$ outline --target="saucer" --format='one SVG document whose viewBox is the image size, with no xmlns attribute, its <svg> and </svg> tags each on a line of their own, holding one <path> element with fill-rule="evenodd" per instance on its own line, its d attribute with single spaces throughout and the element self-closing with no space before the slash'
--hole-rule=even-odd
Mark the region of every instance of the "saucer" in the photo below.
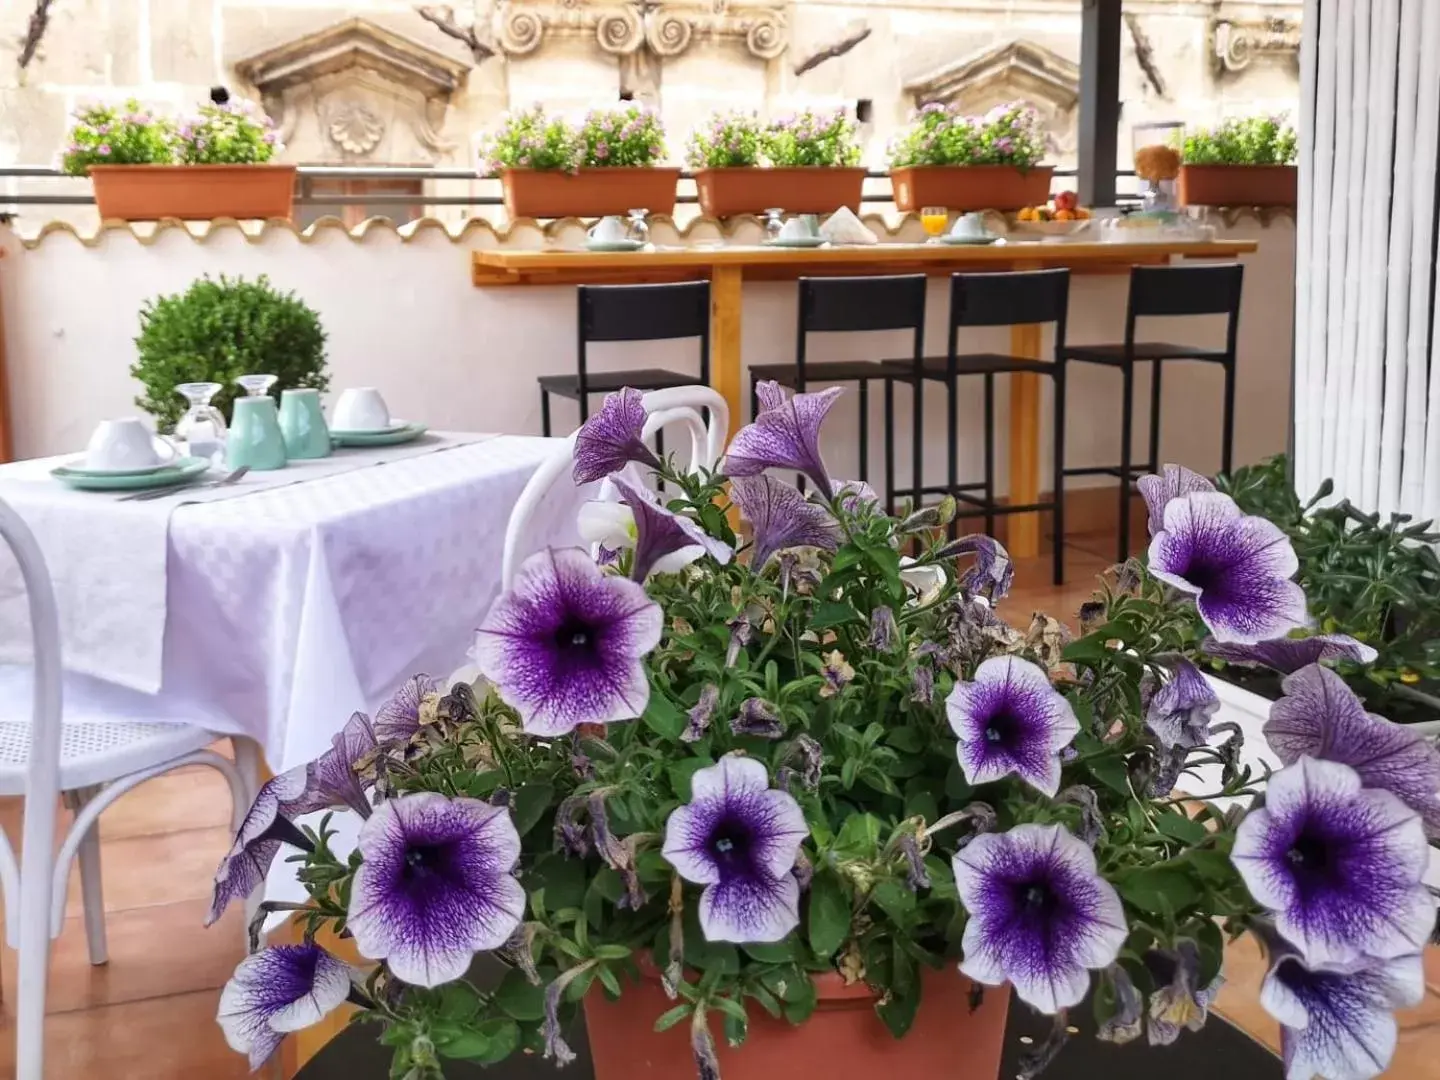
<svg viewBox="0 0 1440 1080">
<path fill-rule="evenodd" d="M 645 241 L 626 239 L 608 241 L 592 239 L 586 239 L 586 250 L 594 252 L 631 252 L 638 251 L 645 246 Z"/>
<path fill-rule="evenodd" d="M 362 432 L 353 432 L 331 431 L 332 441 L 336 447 L 365 447 L 397 445 L 412 441 L 425 433 L 429 429 L 425 423 L 409 423 L 399 422 L 404 426 L 388 431 Z"/>
<path fill-rule="evenodd" d="M 998 241 L 1000 237 L 988 234 L 977 236 L 964 236 L 953 234 L 946 234 L 936 238 L 943 244 L 958 246 L 983 246 L 992 244 Z"/>
<path fill-rule="evenodd" d="M 764 240 L 765 246 L 811 249 L 821 247 L 829 242 L 826 238 L 818 236 L 802 236 L 798 237 L 777 237 Z"/>
<path fill-rule="evenodd" d="M 182 457 L 177 461 L 144 473 L 99 473 L 79 472 L 67 466 L 58 466 L 50 472 L 54 478 L 77 490 L 109 491 L 138 490 L 179 485 L 203 473 L 212 465 L 208 458 L 194 457 Z"/>
<path fill-rule="evenodd" d="M 410 422 L 400 419 L 393 419 L 383 428 L 350 429 L 330 428 L 330 434 L 348 437 L 362 436 L 366 437 L 375 436 L 384 436 L 405 430 L 411 426 Z"/>
<path fill-rule="evenodd" d="M 176 465 L 184 458 L 176 458 L 159 464 L 120 469 L 102 469 L 90 467 L 84 464 L 85 459 L 82 455 L 58 467 L 71 476 L 93 478 L 148 476 Z"/>
</svg>

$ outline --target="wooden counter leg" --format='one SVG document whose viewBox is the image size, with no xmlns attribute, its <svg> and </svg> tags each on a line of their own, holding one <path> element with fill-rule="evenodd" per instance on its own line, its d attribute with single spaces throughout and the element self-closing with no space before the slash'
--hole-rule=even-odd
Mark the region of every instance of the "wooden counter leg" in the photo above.
<svg viewBox="0 0 1440 1080">
<path fill-rule="evenodd" d="M 1030 504 L 1039 501 L 1040 378 L 1035 373 L 1013 373 L 1010 384 L 1009 478 L 1009 501 L 1013 504 Z M 1012 557 L 1025 558 L 1039 555 L 1040 519 L 1036 513 L 1010 515 L 1008 524 L 1007 547 Z M 1041 327 L 1037 325 L 1019 325 L 1011 329 L 1011 355 L 1039 359 L 1041 348 Z"/>
<path fill-rule="evenodd" d="M 713 268 L 711 279 L 711 384 L 725 399 L 730 409 L 730 435 L 748 420 L 748 412 L 742 409 L 742 371 L 741 348 L 742 316 L 742 270 L 740 266 L 718 265 Z"/>
</svg>

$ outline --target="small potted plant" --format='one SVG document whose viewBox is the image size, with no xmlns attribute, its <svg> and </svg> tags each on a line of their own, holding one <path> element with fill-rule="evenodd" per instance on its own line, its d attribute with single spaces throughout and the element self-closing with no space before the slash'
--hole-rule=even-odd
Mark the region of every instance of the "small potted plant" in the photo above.
<svg viewBox="0 0 1440 1080">
<path fill-rule="evenodd" d="M 176 388 L 185 383 L 216 383 L 222 386 L 211 403 L 228 416 L 233 398 L 243 395 L 233 380 L 244 374 L 272 374 L 278 378 L 271 392 L 305 386 L 324 391 L 328 386 L 325 353 L 326 336 L 316 312 L 291 293 L 277 292 L 263 274 L 254 281 L 223 276 L 198 278 L 183 294 L 163 295 L 145 302 L 140 313 L 140 331 L 135 341 L 138 358 L 129 371 L 145 391 L 134 403 L 154 417 L 160 431 L 170 433 L 186 408 Z"/>
<path fill-rule="evenodd" d="M 247 220 L 291 217 L 296 166 L 271 162 L 278 145 L 271 121 L 250 102 L 231 102 L 223 92 L 216 92 L 216 99 L 178 124 L 129 99 L 121 109 L 106 105 L 88 105 L 77 111 L 63 160 L 64 172 L 91 176 L 101 219 L 137 220 L 238 218 Z"/>
<path fill-rule="evenodd" d="M 376 1025 L 394 1077 L 440 1077 L 451 1061 L 487 1065 L 521 1052 L 567 1064 L 566 1024 L 583 1008 L 598 1080 L 768 1080 L 778 1077 L 995 1078 L 1012 997 L 1054 1020 L 1017 1072 L 1034 1078 L 1076 1030 L 1067 1014 L 1088 999 L 1100 1039 L 1168 1045 L 1205 1023 L 1231 938 L 1253 933 L 1271 960 L 1260 1003 L 1280 1021 L 1290 1075 L 1371 1078 L 1395 1051 L 1395 1012 L 1425 996 L 1423 953 L 1437 909 L 1423 882 L 1427 823 L 1440 803 L 1440 753 L 1357 708 L 1356 699 L 1312 664 L 1294 685 L 1274 774 L 1245 769 L 1234 731 L 1210 725 L 1216 702 L 1188 643 L 1194 610 L 1219 640 L 1247 644 L 1298 626 L 1305 610 L 1284 535 L 1222 494 L 1146 483 L 1148 506 L 1162 520 L 1147 559 L 1106 580 L 1078 640 L 1044 615 L 1012 627 L 995 610 L 1014 577 L 1003 547 L 985 536 L 949 537 L 955 501 L 891 517 L 866 485 L 835 483 L 820 457 L 820 427 L 840 390 L 795 397 L 763 381 L 757 420 L 736 434 L 719 472 L 685 473 L 658 459 L 640 439 L 648 417 L 639 391 L 613 394 L 574 438 L 575 482 L 611 481 L 619 501 L 590 508 L 595 548 L 543 549 L 517 568 L 480 624 L 474 655 L 484 679 L 445 687 L 417 676 L 373 716 L 355 713 L 322 757 L 267 781 L 217 872 L 209 920 L 246 898 L 286 848 L 308 899 L 260 905 L 254 928 L 277 909 L 297 920 L 301 943 L 254 951 L 220 995 L 218 1023 L 258 1069 L 289 1033 L 348 1003 Z M 300 827 L 297 817 L 331 808 L 362 817 L 354 852 L 338 850 L 328 825 Z M 1182 773 L 1212 765 L 1217 776 L 1202 798 L 1171 796 Z M 630 482 L 636 464 L 665 478 L 667 501 Z M 742 542 L 723 508 L 731 501 L 751 528 Z M 804 472 L 809 496 L 774 474 Z M 350 960 L 324 949 L 344 934 Z"/>
<path fill-rule="evenodd" d="M 617 109 L 591 111 L 577 129 L 560 118 L 548 117 L 539 105 L 509 117 L 486 143 L 487 172 L 501 177 L 507 214 L 512 218 L 594 217 L 624 213 L 633 208 L 643 208 L 656 215 L 673 213 L 680 169 L 659 166 L 665 154 L 664 130 L 657 116 L 633 104 Z"/>
<path fill-rule="evenodd" d="M 764 126 L 754 113 L 715 113 L 708 125 L 691 132 L 686 161 L 694 171 L 701 210 L 710 217 L 726 217 L 780 207 L 795 213 L 829 213 L 843 206 L 859 212 L 865 175 L 853 121 L 841 110 L 820 114 L 809 110 Z"/>
<path fill-rule="evenodd" d="M 927 205 L 962 211 L 997 210 L 1012 211 L 1049 202 L 1053 167 L 1039 165 L 1045 150 L 1043 129 L 1037 112 L 1024 104 L 999 105 L 983 117 L 968 117 L 942 104 L 930 103 L 921 109 L 910 126 L 891 143 L 890 154 L 891 180 L 897 209 L 915 212 Z"/>
<path fill-rule="evenodd" d="M 1180 204 L 1187 206 L 1215 206 L 1296 207 L 1298 183 L 1296 165 L 1297 139 L 1295 130 L 1275 117 L 1253 117 L 1226 121 L 1215 127 L 1193 131 L 1185 136 L 1178 185 Z"/>
</svg>

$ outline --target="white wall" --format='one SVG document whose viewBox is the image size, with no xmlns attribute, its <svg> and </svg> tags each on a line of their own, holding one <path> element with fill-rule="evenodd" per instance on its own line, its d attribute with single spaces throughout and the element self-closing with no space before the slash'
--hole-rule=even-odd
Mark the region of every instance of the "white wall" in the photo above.
<svg viewBox="0 0 1440 1080">
<path fill-rule="evenodd" d="M 138 386 L 130 376 L 140 302 L 161 293 L 181 291 L 200 274 L 261 275 L 316 307 L 328 333 L 332 386 L 382 386 L 396 414 L 442 427 L 536 434 L 540 427 L 537 375 L 574 370 L 574 289 L 567 287 L 474 288 L 469 279 L 470 250 L 500 242 L 482 226 L 454 241 L 439 227 L 422 229 L 406 240 L 383 224 L 355 238 L 338 228 L 322 227 L 303 238 L 286 229 L 268 229 L 257 240 L 225 226 L 199 241 L 181 229 L 167 229 L 145 244 L 127 229 L 108 230 L 88 245 L 62 228 L 26 245 L 0 226 L 0 286 L 16 453 L 28 457 L 78 450 L 100 418 L 133 413 Z M 1257 239 L 1261 249 L 1247 261 L 1240 343 L 1236 461 L 1241 464 L 1285 449 L 1288 423 L 1294 232 L 1287 218 L 1263 227 L 1248 216 L 1221 235 Z M 1220 371 L 1208 365 L 1170 365 L 1164 382 L 1163 457 L 1206 471 L 1219 467 Z M 1119 374 L 1110 368 L 1073 367 L 1068 447 L 1071 464 L 1113 464 L 1118 457 Z M 744 356 L 746 363 L 789 361 L 794 349 L 794 284 L 758 283 L 745 285 Z M 1071 342 L 1118 339 L 1123 331 L 1126 278 L 1116 275 L 1075 279 L 1070 314 Z M 687 342 L 593 348 L 593 367 L 693 366 L 696 352 Z M 811 358 L 875 358 L 906 354 L 904 335 L 859 337 L 812 342 Z M 838 405 L 828 431 L 830 465 L 838 476 L 854 475 L 854 396 Z M 967 476 L 980 476 L 981 379 L 962 400 L 960 461 Z M 945 428 L 942 392 L 927 393 L 927 459 L 933 480 L 942 479 Z M 940 279 L 931 284 L 929 349 L 943 350 L 946 288 Z M 871 479 L 882 476 L 880 386 L 871 389 Z M 1189 342 L 1219 339 L 1220 327 L 1193 324 L 1156 328 L 1156 337 Z M 900 387 L 899 477 L 908 475 L 908 390 Z M 962 339 L 973 349 L 1005 349 L 1004 330 Z M 1003 490 L 1007 409 L 1002 377 L 998 457 Z M 537 230 L 520 226 L 506 242 L 529 247 L 543 242 Z M 557 430 L 574 423 L 573 405 L 555 401 Z M 1148 403 L 1148 372 L 1135 385 L 1140 409 Z M 1146 428 L 1137 419 L 1134 450 L 1144 453 Z M 1040 461 L 1049 461 L 1048 437 Z"/>
</svg>

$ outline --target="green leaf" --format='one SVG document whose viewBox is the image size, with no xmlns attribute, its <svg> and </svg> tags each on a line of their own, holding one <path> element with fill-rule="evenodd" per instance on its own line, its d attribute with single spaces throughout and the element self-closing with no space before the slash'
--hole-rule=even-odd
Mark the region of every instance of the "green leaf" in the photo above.
<svg viewBox="0 0 1440 1080">
<path fill-rule="evenodd" d="M 597 976 L 608 994 L 612 1000 L 620 997 L 622 992 L 620 984 L 614 973 L 608 968 L 602 965 L 596 968 Z"/>
<path fill-rule="evenodd" d="M 1127 768 L 1122 757 L 1106 755 L 1091 760 L 1085 764 L 1094 778 L 1105 786 L 1123 796 L 1130 797 Z"/>
<path fill-rule="evenodd" d="M 1227 855 L 1223 852 L 1207 848 L 1187 850 L 1177 861 L 1194 866 L 1205 879 L 1216 883 L 1231 881 L 1237 878 L 1238 873 Z"/>
<path fill-rule="evenodd" d="M 893 921 L 902 926 L 907 925 L 915 910 L 915 894 L 903 883 L 894 879 L 888 879 L 878 883 L 872 893 L 872 898 Z"/>
<path fill-rule="evenodd" d="M 518 968 L 509 970 L 494 992 L 492 999 L 497 1007 L 508 1016 L 520 1021 L 538 1021 L 544 1017 L 544 986 L 531 983 Z"/>
<path fill-rule="evenodd" d="M 841 857 L 862 858 L 873 857 L 878 848 L 882 827 L 881 821 L 873 815 L 861 813 L 848 816 L 842 825 L 836 840 L 836 851 Z"/>
<path fill-rule="evenodd" d="M 1159 832 L 1166 836 L 1187 844 L 1197 844 L 1202 842 L 1209 836 L 1208 831 L 1202 823 L 1178 812 L 1167 812 L 1156 817 L 1155 824 Z"/>
<path fill-rule="evenodd" d="M 488 1064 L 504 1060 L 517 1048 L 520 1040 L 519 1026 L 511 1019 L 502 1018 L 485 1021 L 442 1042 L 431 1029 L 437 1051 L 442 1055 L 449 1058 L 475 1061 L 482 1064 Z"/>
<path fill-rule="evenodd" d="M 830 873 L 821 872 L 816 874 L 812 882 L 809 904 L 809 938 L 812 949 L 820 957 L 833 956 L 850 932 L 851 913 L 850 899 L 839 881 Z"/>
<path fill-rule="evenodd" d="M 533 870 L 527 876 L 526 886 L 532 893 L 543 888 L 546 907 L 551 911 L 577 907 L 583 902 L 586 893 L 587 883 L 584 863 L 580 860 L 570 858 L 558 852 L 544 854 L 538 859 Z"/>
<path fill-rule="evenodd" d="M 837 601 L 826 600 L 815 603 L 807 628 L 816 631 L 863 620 L 850 604 Z"/>
<path fill-rule="evenodd" d="M 792 1024 L 797 1025 L 807 1020 L 814 1011 L 817 1003 L 817 994 L 814 983 L 808 975 L 799 972 L 799 977 L 795 982 L 791 996 L 784 998 L 785 1002 L 784 1012 L 787 1020 Z"/>
<path fill-rule="evenodd" d="M 652 686 L 649 703 L 642 718 L 644 723 L 657 734 L 668 740 L 678 740 L 679 736 L 686 726 L 687 718 L 685 713 L 670 699 L 662 688 Z"/>
<path fill-rule="evenodd" d="M 552 802 L 554 791 L 552 784 L 531 782 L 522 785 L 515 793 L 511 808 L 512 816 L 517 833 L 523 837 L 539 822 Z"/>
<path fill-rule="evenodd" d="M 744 952 L 752 958 L 762 963 L 787 963 L 797 960 L 794 937 L 785 940 L 777 943 L 754 943 L 741 946 Z"/>
<path fill-rule="evenodd" d="M 693 1011 L 693 1004 L 686 1002 L 675 1006 L 664 1013 L 656 1021 L 654 1027 L 655 1032 L 660 1033 L 668 1030 L 691 1015 Z"/>
<path fill-rule="evenodd" d="M 922 982 L 916 978 L 904 993 L 894 990 L 888 999 L 876 1005 L 876 1012 L 894 1037 L 899 1039 L 905 1036 L 912 1026 L 920 1004 L 922 991 Z"/>
<path fill-rule="evenodd" d="M 448 1021 L 467 1021 L 474 1017 L 480 1010 L 480 999 L 475 989 L 468 983 L 462 980 L 447 984 L 437 990 L 439 999 L 436 1016 Z"/>
<path fill-rule="evenodd" d="M 1174 912 L 1185 907 L 1199 899 L 1200 891 L 1189 876 L 1181 870 L 1165 866 L 1153 866 L 1126 874 L 1115 882 L 1125 900 L 1143 911 L 1156 914 Z"/>
<path fill-rule="evenodd" d="M 691 799 L 691 783 L 693 775 L 696 771 L 714 764 L 708 756 L 682 759 L 667 766 L 667 773 L 672 790 L 677 799 L 682 803 L 688 803 Z"/>
<path fill-rule="evenodd" d="M 748 1017 L 745 1008 L 741 1002 L 728 997 L 716 997 L 711 999 L 710 1004 L 719 1011 L 742 1021 L 748 1022 Z"/>
<path fill-rule="evenodd" d="M 919 728 L 906 726 L 892 729 L 887 733 L 885 740 L 888 744 L 905 753 L 920 753 L 926 746 L 928 741 L 925 735 Z"/>
<path fill-rule="evenodd" d="M 1224 941 L 1222 933 L 1217 923 L 1207 919 L 1199 927 L 1195 935 L 1200 957 L 1199 988 L 1209 987 L 1219 975 L 1223 964 Z"/>
</svg>

